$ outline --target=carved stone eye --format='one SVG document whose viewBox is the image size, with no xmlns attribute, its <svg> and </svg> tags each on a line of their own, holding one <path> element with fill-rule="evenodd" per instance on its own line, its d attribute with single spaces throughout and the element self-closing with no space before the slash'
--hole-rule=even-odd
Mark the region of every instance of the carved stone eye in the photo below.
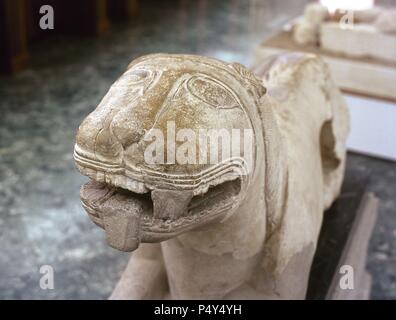
<svg viewBox="0 0 396 320">
<path fill-rule="evenodd" d="M 153 78 L 153 74 L 149 70 L 143 69 L 133 69 L 129 71 L 128 71 L 122 76 L 121 76 L 115 84 L 116 86 L 121 87 L 127 86 L 128 87 L 136 85 L 143 85 L 143 87 L 147 86 L 152 80 Z"/>
<path fill-rule="evenodd" d="M 216 108 L 225 109 L 229 109 L 237 107 L 239 105 L 237 101 L 229 90 L 225 87 L 215 81 L 205 77 L 194 77 L 189 81 L 187 85 L 189 90 L 194 96 Z"/>
<path fill-rule="evenodd" d="M 132 82 L 140 82 L 150 77 L 150 73 L 148 70 L 140 69 L 135 69 L 126 74 L 126 77 L 127 75 L 129 81 Z"/>
</svg>

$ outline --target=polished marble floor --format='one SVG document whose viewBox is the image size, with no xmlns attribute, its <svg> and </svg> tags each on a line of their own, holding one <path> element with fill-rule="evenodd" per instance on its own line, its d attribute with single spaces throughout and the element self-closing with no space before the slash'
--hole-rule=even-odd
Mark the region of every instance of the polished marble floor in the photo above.
<svg viewBox="0 0 396 320">
<path fill-rule="evenodd" d="M 201 54 L 252 65 L 255 47 L 290 18 L 300 14 L 306 1 L 253 0 L 211 1 L 142 1 L 141 15 L 131 23 L 113 25 L 109 33 L 100 38 L 83 38 L 67 36 L 51 36 L 33 45 L 31 68 L 13 77 L 0 76 L 0 299 L 35 299 L 86 299 L 107 298 L 127 261 L 128 254 L 117 252 L 106 245 L 103 232 L 90 222 L 80 205 L 78 193 L 80 184 L 86 180 L 74 168 L 72 153 L 76 129 L 80 122 L 95 106 L 131 60 L 139 55 L 156 52 L 177 52 Z M 349 174 L 370 173 L 369 188 L 381 198 L 379 219 L 371 242 L 368 267 L 374 276 L 372 298 L 396 298 L 396 163 L 350 154 L 348 161 Z M 39 285 L 40 274 L 39 270 L 41 265 L 51 265 L 55 272 L 54 290 L 42 290 Z"/>
</svg>

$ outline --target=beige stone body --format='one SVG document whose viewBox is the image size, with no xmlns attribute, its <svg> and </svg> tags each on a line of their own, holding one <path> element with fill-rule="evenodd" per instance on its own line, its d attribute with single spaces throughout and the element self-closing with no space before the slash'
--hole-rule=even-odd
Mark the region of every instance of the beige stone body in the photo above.
<svg viewBox="0 0 396 320">
<path fill-rule="evenodd" d="M 255 160 L 253 170 L 248 172 L 247 177 L 240 177 L 242 186 L 238 195 L 230 198 L 234 205 L 223 212 L 214 205 L 209 209 L 215 213 L 206 213 L 205 205 L 200 209 L 203 213 L 201 221 L 192 227 L 186 224 L 185 229 L 177 232 L 165 239 L 132 232 L 134 236 L 139 235 L 141 242 L 162 242 L 158 244 L 142 244 L 134 253 L 111 299 L 144 299 L 149 298 L 198 299 L 304 299 L 309 272 L 323 217 L 323 211 L 330 206 L 339 193 L 344 173 L 346 152 L 345 143 L 349 126 L 349 119 L 344 100 L 331 78 L 327 66 L 317 56 L 293 53 L 277 56 L 262 62 L 254 71 L 259 80 L 240 65 L 229 65 L 209 59 L 191 56 L 176 56 L 182 63 L 194 60 L 200 74 L 209 75 L 229 86 L 240 104 L 241 110 L 247 110 L 248 120 L 244 126 L 254 127 Z M 113 239 L 126 230 L 100 221 L 108 218 L 100 209 L 97 216 L 92 208 L 87 209 L 94 221 L 105 229 L 111 245 L 117 247 L 118 242 Z M 157 56 L 145 58 L 152 65 L 158 64 L 158 68 L 172 69 L 172 55 L 164 56 L 164 60 Z M 81 137 L 95 129 L 83 123 L 77 138 L 78 148 L 89 148 L 89 143 Z M 86 167 L 77 153 L 76 160 L 79 171 L 96 180 L 99 175 Z M 162 186 L 148 183 L 144 186 L 151 190 L 155 210 L 165 206 L 156 204 L 157 194 Z M 190 198 L 196 193 L 203 198 L 207 197 L 207 207 L 210 208 L 208 189 L 192 189 Z M 238 79 L 240 86 L 236 85 L 225 75 L 221 78 L 223 68 L 231 68 L 233 79 Z M 235 112 L 235 117 L 227 111 L 219 118 L 239 119 L 240 124 L 246 122 Z M 105 182 L 120 187 L 126 187 L 109 175 Z M 226 181 L 236 181 L 225 176 L 214 181 L 212 185 L 220 185 Z M 206 64 L 219 69 L 217 73 L 205 68 Z M 167 79 L 158 79 L 156 84 L 166 83 Z M 183 186 L 173 192 L 183 192 Z M 208 91 L 202 90 L 202 95 L 209 95 Z M 136 247 L 136 241 L 132 241 L 132 249 Z"/>
</svg>

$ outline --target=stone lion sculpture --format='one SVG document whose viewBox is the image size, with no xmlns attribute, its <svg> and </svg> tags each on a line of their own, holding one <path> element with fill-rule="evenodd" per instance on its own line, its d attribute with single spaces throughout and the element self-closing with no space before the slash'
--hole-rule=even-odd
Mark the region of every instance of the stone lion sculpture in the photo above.
<svg viewBox="0 0 396 320">
<path fill-rule="evenodd" d="M 80 125 L 77 135 L 74 156 L 78 170 L 91 179 L 80 189 L 82 203 L 92 221 L 105 230 L 109 245 L 123 251 L 135 251 L 111 299 L 134 299 L 157 298 L 184 299 L 196 298 L 205 299 L 300 299 L 305 297 L 308 277 L 324 212 L 339 194 L 345 167 L 345 142 L 348 131 L 348 114 L 344 100 L 331 78 L 327 67 L 321 59 L 313 55 L 290 53 L 272 57 L 255 68 L 254 73 L 239 64 L 231 64 L 201 56 L 164 54 L 147 55 L 132 61 L 127 70 L 112 86 L 99 105 Z"/>
</svg>

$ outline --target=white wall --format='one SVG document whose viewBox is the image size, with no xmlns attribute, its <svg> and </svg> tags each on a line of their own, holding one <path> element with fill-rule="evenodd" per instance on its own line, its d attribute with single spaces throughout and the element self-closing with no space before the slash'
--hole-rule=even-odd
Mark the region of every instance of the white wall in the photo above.
<svg viewBox="0 0 396 320">
<path fill-rule="evenodd" d="M 350 112 L 351 118 L 351 131 L 347 143 L 348 149 L 359 153 L 371 155 L 381 158 L 391 159 L 396 161 L 396 103 L 387 102 L 379 100 L 372 99 L 349 95 L 345 95 Z"/>
</svg>

